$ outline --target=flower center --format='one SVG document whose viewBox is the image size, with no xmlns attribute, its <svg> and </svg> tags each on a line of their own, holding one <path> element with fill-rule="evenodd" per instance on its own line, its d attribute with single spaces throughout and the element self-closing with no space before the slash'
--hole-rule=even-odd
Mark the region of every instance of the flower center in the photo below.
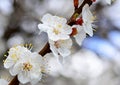
<svg viewBox="0 0 120 85">
<path fill-rule="evenodd" d="M 30 71 L 32 69 L 32 65 L 28 62 L 29 63 L 23 63 L 23 70 L 26 71 Z"/>
<path fill-rule="evenodd" d="M 59 30 L 54 28 L 53 31 L 57 36 L 60 32 Z"/>
<path fill-rule="evenodd" d="M 57 27 L 60 28 L 63 26 L 60 24 L 58 24 Z"/>
</svg>

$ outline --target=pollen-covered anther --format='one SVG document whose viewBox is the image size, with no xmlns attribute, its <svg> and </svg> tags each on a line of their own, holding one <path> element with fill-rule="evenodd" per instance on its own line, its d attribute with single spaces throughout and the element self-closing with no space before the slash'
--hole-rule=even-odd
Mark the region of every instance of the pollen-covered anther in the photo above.
<svg viewBox="0 0 120 85">
<path fill-rule="evenodd" d="M 60 28 L 63 26 L 60 24 L 58 24 L 57 27 Z"/>
<path fill-rule="evenodd" d="M 32 65 L 28 62 L 29 63 L 23 63 L 23 70 L 26 71 L 30 71 L 32 69 Z"/>
<path fill-rule="evenodd" d="M 57 35 L 61 32 L 57 29 L 53 29 L 53 32 Z"/>
<path fill-rule="evenodd" d="M 56 40 L 54 44 L 56 48 L 60 48 L 60 45 Z"/>
<path fill-rule="evenodd" d="M 29 44 L 25 44 L 24 47 L 26 47 L 28 50 L 32 50 L 33 46 L 31 43 Z"/>
</svg>

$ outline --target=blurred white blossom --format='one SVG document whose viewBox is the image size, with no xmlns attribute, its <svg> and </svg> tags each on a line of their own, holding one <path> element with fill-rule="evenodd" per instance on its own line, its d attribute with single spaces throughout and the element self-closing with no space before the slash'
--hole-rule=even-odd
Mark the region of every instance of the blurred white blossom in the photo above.
<svg viewBox="0 0 120 85">
<path fill-rule="evenodd" d="M 12 7 L 13 3 L 13 0 L 0 0 L 0 12 L 1 12 L 6 15 L 8 15 L 12 13 L 13 11 L 13 5 Z"/>
<path fill-rule="evenodd" d="M 8 85 L 9 82 L 8 81 L 4 79 L 0 79 L 0 85 Z"/>
</svg>

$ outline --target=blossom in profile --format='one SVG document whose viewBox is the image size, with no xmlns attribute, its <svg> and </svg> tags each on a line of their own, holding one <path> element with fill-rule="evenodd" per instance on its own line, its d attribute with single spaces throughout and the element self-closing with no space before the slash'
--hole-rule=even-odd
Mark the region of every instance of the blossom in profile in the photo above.
<svg viewBox="0 0 120 85">
<path fill-rule="evenodd" d="M 87 4 L 86 3 L 82 10 L 82 17 L 77 18 L 76 20 L 76 24 L 71 27 L 72 29 L 72 31 L 71 36 L 75 37 L 76 42 L 81 46 L 81 45 L 83 41 L 86 37 L 86 33 L 87 34 L 92 37 L 93 35 L 93 28 L 91 27 L 95 26 L 93 24 L 95 18 L 92 14 L 89 8 L 89 5 Z"/>
<path fill-rule="evenodd" d="M 51 40 L 55 41 L 68 39 L 71 37 L 69 35 L 71 34 L 72 30 L 70 26 L 68 25 L 67 24 L 67 20 L 65 18 L 56 16 L 52 16 L 51 14 L 46 14 L 42 17 L 41 21 L 42 21 L 42 25 L 41 23 L 38 25 L 38 29 L 39 27 L 40 31 L 43 31 L 47 33 L 48 34 L 48 38 Z"/>
<path fill-rule="evenodd" d="M 55 56 L 59 58 L 60 57 L 64 57 L 62 58 L 69 56 L 71 54 L 72 40 L 71 39 L 67 39 L 65 40 L 61 40 L 55 41 L 49 40 L 50 46 L 50 48 L 52 52 L 54 55 Z"/>
<path fill-rule="evenodd" d="M 92 13 L 91 14 L 90 8 L 88 4 L 85 4 L 85 5 L 82 10 L 82 16 L 83 22 L 82 27 L 83 25 L 84 30 L 89 36 L 93 36 L 93 27 L 92 29 L 93 25 L 93 21 L 94 23 L 95 18 Z"/>
</svg>

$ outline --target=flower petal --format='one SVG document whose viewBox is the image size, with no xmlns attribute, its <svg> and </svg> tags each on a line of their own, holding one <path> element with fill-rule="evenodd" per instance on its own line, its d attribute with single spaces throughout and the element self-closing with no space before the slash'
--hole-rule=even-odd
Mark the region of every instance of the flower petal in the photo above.
<svg viewBox="0 0 120 85">
<path fill-rule="evenodd" d="M 86 37 L 86 34 L 84 30 L 82 28 L 81 32 L 80 30 L 78 34 L 74 36 L 77 43 L 81 46 L 82 42 Z"/>
<path fill-rule="evenodd" d="M 59 52 L 61 56 L 66 57 L 70 55 L 71 53 L 70 49 L 66 48 L 59 48 L 58 51 Z"/>
<path fill-rule="evenodd" d="M 16 74 L 20 73 L 21 69 L 21 63 L 18 61 L 13 67 L 9 69 L 10 74 L 13 76 L 18 75 Z"/>
<path fill-rule="evenodd" d="M 50 27 L 44 24 L 38 24 L 38 27 L 40 30 L 41 31 L 47 32 L 47 30 L 52 29 Z"/>
<path fill-rule="evenodd" d="M 28 83 L 30 80 L 29 74 L 26 72 L 22 72 L 18 74 L 18 80 L 23 84 Z"/>
<path fill-rule="evenodd" d="M 15 63 L 9 56 L 5 61 L 4 63 L 4 67 L 7 69 L 12 67 Z"/>
<path fill-rule="evenodd" d="M 88 35 L 92 37 L 93 35 L 93 31 L 92 24 L 88 23 L 83 23 L 84 30 Z"/>
<path fill-rule="evenodd" d="M 51 23 L 52 19 L 52 15 L 50 14 L 46 14 L 42 17 L 41 21 L 45 24 L 49 25 Z"/>
<path fill-rule="evenodd" d="M 93 20 L 92 21 L 93 16 L 89 8 L 89 5 L 87 4 L 86 3 L 82 10 L 82 15 L 83 21 L 84 23 L 88 22 L 92 22 Z"/>
</svg>

